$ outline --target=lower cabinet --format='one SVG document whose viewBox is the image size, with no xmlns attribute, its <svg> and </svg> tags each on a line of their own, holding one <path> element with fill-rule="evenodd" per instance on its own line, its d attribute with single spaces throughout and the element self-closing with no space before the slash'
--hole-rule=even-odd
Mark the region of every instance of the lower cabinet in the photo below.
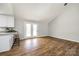
<svg viewBox="0 0 79 59">
<path fill-rule="evenodd" d="M 13 35 L 3 34 L 4 35 L 0 35 L 0 52 L 9 51 L 11 48 L 13 44 Z"/>
</svg>

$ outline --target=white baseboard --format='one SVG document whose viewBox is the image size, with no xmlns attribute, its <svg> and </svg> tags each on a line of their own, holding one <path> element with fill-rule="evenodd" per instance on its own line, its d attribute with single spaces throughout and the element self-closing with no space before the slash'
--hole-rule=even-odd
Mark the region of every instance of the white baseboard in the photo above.
<svg viewBox="0 0 79 59">
<path fill-rule="evenodd" d="M 79 41 L 77 40 L 66 38 L 54 36 L 50 36 L 48 37 L 53 37 L 58 38 L 64 40 L 73 41 L 74 42 L 78 42 L 79 44 Z M 25 38 L 21 38 L 21 40 L 26 39 L 31 39 L 35 38 L 44 37 L 48 35 L 43 35 L 41 36 L 33 37 Z"/>
<path fill-rule="evenodd" d="M 54 36 L 49 36 L 51 37 L 60 38 L 58 39 L 66 40 L 70 41 L 77 42 L 79 43 L 79 41 L 78 40 L 66 38 Z"/>
<path fill-rule="evenodd" d="M 21 40 L 26 39 L 30 39 L 42 37 L 45 37 L 47 35 L 43 35 L 41 36 L 31 37 L 21 38 Z"/>
</svg>

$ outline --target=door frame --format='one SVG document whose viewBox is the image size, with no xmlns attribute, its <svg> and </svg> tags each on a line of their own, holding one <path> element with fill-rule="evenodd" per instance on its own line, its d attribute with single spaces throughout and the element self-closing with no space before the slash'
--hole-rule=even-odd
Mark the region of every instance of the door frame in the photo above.
<svg viewBox="0 0 79 59">
<path fill-rule="evenodd" d="M 37 24 L 37 35 L 38 35 L 38 24 L 35 22 L 29 22 L 25 21 L 24 24 L 24 38 L 33 38 L 37 37 L 37 36 L 33 36 L 33 33 L 32 29 L 33 31 L 33 25 L 32 24 Z M 28 37 L 26 37 L 26 24 L 31 24 L 31 34 L 32 36 Z"/>
</svg>

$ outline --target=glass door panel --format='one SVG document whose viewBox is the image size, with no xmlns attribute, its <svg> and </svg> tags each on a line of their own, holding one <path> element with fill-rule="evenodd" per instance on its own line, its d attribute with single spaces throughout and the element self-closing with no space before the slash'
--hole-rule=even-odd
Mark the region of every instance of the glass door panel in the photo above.
<svg viewBox="0 0 79 59">
<path fill-rule="evenodd" d="M 26 24 L 26 35 L 27 37 L 31 37 L 32 36 L 31 33 L 31 24 Z"/>
<path fill-rule="evenodd" d="M 33 33 L 33 36 L 37 36 L 37 24 L 33 24 L 32 27 L 33 25 L 32 33 L 33 31 L 32 35 Z"/>
</svg>

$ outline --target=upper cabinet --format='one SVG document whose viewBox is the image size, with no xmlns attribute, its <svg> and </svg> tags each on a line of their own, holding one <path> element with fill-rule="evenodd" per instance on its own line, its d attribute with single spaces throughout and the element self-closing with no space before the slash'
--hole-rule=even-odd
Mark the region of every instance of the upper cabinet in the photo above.
<svg viewBox="0 0 79 59">
<path fill-rule="evenodd" d="M 0 3 L 0 14 L 11 15 L 13 15 L 13 7 L 11 3 Z"/>
<path fill-rule="evenodd" d="M 14 16 L 1 15 L 0 16 L 0 27 L 14 27 Z"/>
<path fill-rule="evenodd" d="M 0 27 L 6 27 L 7 22 L 6 18 L 7 20 L 7 17 L 3 15 L 0 15 Z"/>
<path fill-rule="evenodd" d="M 7 27 L 14 27 L 14 16 L 7 16 Z"/>
<path fill-rule="evenodd" d="M 0 3 L 0 27 L 14 27 L 14 18 L 13 7 L 11 3 Z"/>
</svg>

